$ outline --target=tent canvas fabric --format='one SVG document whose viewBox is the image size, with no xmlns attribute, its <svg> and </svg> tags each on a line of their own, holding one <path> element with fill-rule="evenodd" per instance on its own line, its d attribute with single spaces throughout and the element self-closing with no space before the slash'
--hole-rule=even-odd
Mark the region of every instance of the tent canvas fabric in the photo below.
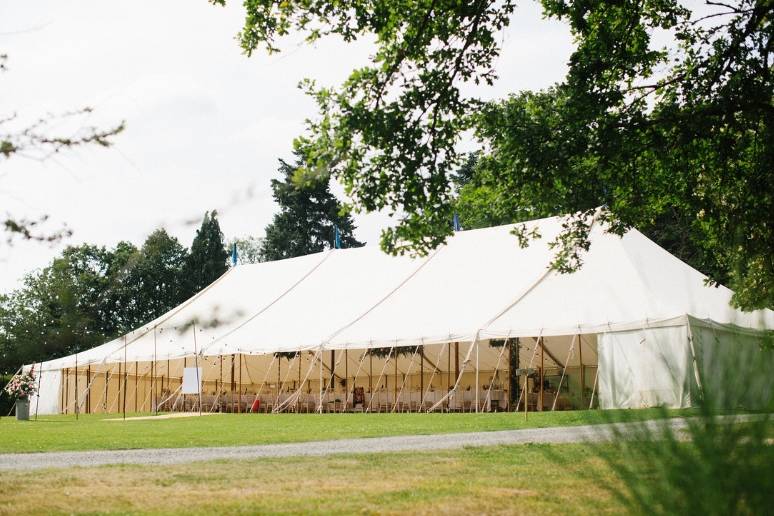
<svg viewBox="0 0 774 516">
<path fill-rule="evenodd" d="M 524 337 L 598 336 L 600 406 L 689 405 L 695 351 L 689 344 L 692 326 L 710 325 L 725 328 L 729 336 L 743 330 L 754 333 L 774 329 L 774 311 L 743 312 L 730 306 L 732 292 L 723 286 L 707 286 L 705 277 L 633 229 L 621 238 L 593 225 L 590 234 L 591 245 L 579 271 L 565 275 L 548 267 L 555 252 L 549 244 L 562 230 L 562 217 L 525 222 L 526 229 L 541 236 L 522 249 L 512 233 L 514 225 L 458 232 L 445 244 L 425 257 L 387 256 L 377 247 L 335 249 L 296 258 L 234 267 L 194 297 L 142 327 L 93 349 L 36 365 L 52 385 L 40 393 L 39 407 L 55 405 L 44 398 L 56 391 L 56 379 L 48 374 L 70 368 L 122 363 L 176 360 L 191 356 L 268 355 L 279 352 L 345 350 L 442 344 L 451 342 L 474 343 L 492 339 Z M 653 367 L 667 367 L 669 378 L 638 373 Z M 634 356 L 630 353 L 641 346 L 644 334 L 648 349 Z M 613 379 L 627 370 L 628 385 Z M 653 363 L 657 354 L 667 358 L 666 366 Z"/>
</svg>

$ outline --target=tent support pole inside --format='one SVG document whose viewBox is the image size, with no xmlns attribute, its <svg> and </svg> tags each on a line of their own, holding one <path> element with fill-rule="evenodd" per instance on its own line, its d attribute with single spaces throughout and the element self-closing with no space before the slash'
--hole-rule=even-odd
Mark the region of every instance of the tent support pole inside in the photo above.
<svg viewBox="0 0 774 516">
<path fill-rule="evenodd" d="M 395 404 L 391 412 L 395 412 L 397 406 L 398 398 L 398 351 L 396 347 L 395 349 L 394 375 L 393 396 L 394 401 L 395 399 Z M 385 380 L 388 382 L 388 379 Z"/>
<path fill-rule="evenodd" d="M 281 365 L 282 355 L 277 360 L 277 387 L 275 401 L 275 406 L 279 405 L 281 393 Z"/>
<path fill-rule="evenodd" d="M 447 393 L 451 392 L 451 357 L 453 344 L 449 344 L 447 351 Z M 450 408 L 450 401 L 447 396 L 445 403 L 445 407 L 448 412 Z"/>
<path fill-rule="evenodd" d="M 201 417 L 202 411 L 202 382 L 200 376 L 198 365 L 198 354 L 196 334 L 196 326 L 194 321 L 192 328 L 193 332 L 194 349 L 196 376 L 198 396 L 198 406 L 199 414 Z"/>
<path fill-rule="evenodd" d="M 234 386 L 235 380 L 234 374 L 235 360 L 235 356 L 233 353 L 231 356 L 230 379 L 230 412 L 233 413 L 235 412 L 234 407 L 234 394 L 235 384 Z"/>
<path fill-rule="evenodd" d="M 122 392 L 123 390 L 123 401 L 122 408 L 123 418 L 125 421 L 126 415 L 126 399 L 127 377 L 127 367 L 126 363 L 127 355 L 127 347 L 126 336 L 124 336 L 124 364 L 123 371 L 124 369 L 123 387 Z"/>
<path fill-rule="evenodd" d="M 74 411 L 77 421 L 79 416 L 79 412 L 78 399 L 79 401 L 78 392 L 78 365 L 77 358 L 78 360 L 78 355 L 76 352 L 75 357 L 75 376 L 74 383 L 75 387 L 74 396 Z"/>
<path fill-rule="evenodd" d="M 104 392 L 103 405 L 102 409 L 103 413 L 107 413 L 107 409 L 108 397 L 109 386 L 108 371 L 106 370 L 104 374 Z M 112 367 L 111 365 L 111 369 L 112 371 Z"/>
<path fill-rule="evenodd" d="M 551 411 L 553 412 L 555 409 L 557 401 L 561 392 L 561 389 L 566 372 L 567 366 L 571 357 L 575 344 L 578 335 L 575 335 L 572 340 L 571 344 L 569 348 L 564 368 L 562 369 L 562 373 L 559 384 L 556 391 L 552 405 Z"/>
<path fill-rule="evenodd" d="M 40 397 L 39 395 L 40 391 L 40 387 L 42 375 L 42 363 L 39 363 L 39 367 L 37 387 L 36 394 L 36 402 L 34 419 L 37 420 L 39 403 L 40 403 Z"/>
<path fill-rule="evenodd" d="M 65 370 L 66 374 L 65 389 L 65 414 L 69 414 L 69 368 L 68 368 L 66 369 Z"/>
<path fill-rule="evenodd" d="M 138 382 L 139 378 L 138 367 L 138 363 L 139 362 L 135 361 L 134 368 L 135 383 L 134 390 L 134 412 L 136 413 L 138 410 Z"/>
<path fill-rule="evenodd" d="M 322 414 L 323 410 L 323 359 L 322 352 L 320 352 L 320 356 L 318 358 L 319 364 L 319 398 L 318 413 Z"/>
<path fill-rule="evenodd" d="M 541 364 L 539 374 L 540 385 L 539 388 L 539 405 L 538 410 L 543 412 L 544 398 L 544 356 L 545 348 L 543 344 L 543 339 L 544 338 L 540 337 L 538 342 L 540 346 L 541 352 Z"/>
<path fill-rule="evenodd" d="M 350 389 L 348 373 L 348 351 L 346 348 L 344 351 L 345 375 L 345 380 L 344 384 L 345 392 L 343 412 L 347 412 L 349 393 Z"/>
<path fill-rule="evenodd" d="M 302 385 L 301 374 L 301 370 L 302 356 L 303 355 L 299 354 L 298 367 L 298 384 L 299 394 L 301 391 Z M 295 403 L 295 412 L 298 413 L 299 411 L 299 407 L 298 398 Z"/>
<path fill-rule="evenodd" d="M 424 344 L 420 348 L 420 393 L 422 394 L 422 398 L 424 398 L 424 363 L 425 359 L 424 354 Z M 417 408 L 418 413 L 423 409 L 423 399 L 420 399 L 420 402 Z"/>
<path fill-rule="evenodd" d="M 581 391 L 580 400 L 581 406 L 585 406 L 584 402 L 585 392 L 585 368 L 583 363 L 582 346 L 582 340 L 580 335 L 578 335 L 579 362 L 580 366 L 580 379 Z"/>
<path fill-rule="evenodd" d="M 86 397 L 87 395 L 86 402 L 86 413 L 89 414 L 91 413 L 91 391 L 90 388 L 87 392 Z M 89 366 L 88 364 L 86 373 L 87 377 L 87 385 L 91 385 L 91 379 L 90 364 Z"/>
<path fill-rule="evenodd" d="M 479 411 L 479 385 L 480 381 L 479 368 L 479 349 L 481 343 L 477 342 L 475 352 L 476 363 L 475 368 L 476 366 L 475 375 L 475 402 L 476 406 L 475 411 L 477 414 Z"/>
<path fill-rule="evenodd" d="M 158 414 L 158 388 L 156 374 L 157 376 L 157 340 L 156 327 L 155 325 L 153 330 L 154 350 L 154 356 L 152 366 L 151 381 L 152 385 L 153 397 L 153 410 L 155 414 Z"/>
</svg>

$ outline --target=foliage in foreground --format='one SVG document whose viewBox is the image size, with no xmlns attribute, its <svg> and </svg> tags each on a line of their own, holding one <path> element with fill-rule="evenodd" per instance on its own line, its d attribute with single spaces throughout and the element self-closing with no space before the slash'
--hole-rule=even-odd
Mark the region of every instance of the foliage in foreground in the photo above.
<svg viewBox="0 0 774 516">
<path fill-rule="evenodd" d="M 696 416 L 686 419 L 687 428 L 676 429 L 663 420 L 630 423 L 627 428 L 616 427 L 613 446 L 599 447 L 599 455 L 621 481 L 607 486 L 630 512 L 645 514 L 686 514 L 690 515 L 767 514 L 771 512 L 771 497 L 774 492 L 774 426 L 772 417 L 774 397 L 770 375 L 774 352 L 763 338 L 763 346 L 759 353 L 746 354 L 743 347 L 751 342 L 736 342 L 731 354 L 720 359 L 721 353 L 709 358 L 706 350 L 699 349 L 696 373 L 702 387 L 694 393 L 698 407 Z M 766 409 L 760 413 L 743 416 L 720 415 L 723 409 L 742 407 Z M 647 469 L 647 482 L 642 479 L 643 467 Z"/>
<path fill-rule="evenodd" d="M 600 447 L 600 455 L 623 482 L 607 486 L 631 512 L 645 514 L 683 514 L 690 515 L 765 514 L 771 510 L 771 495 L 774 491 L 774 448 L 772 444 L 771 419 L 769 415 L 761 415 L 759 419 L 736 424 L 716 417 L 700 417 L 690 420 L 685 431 L 670 431 L 666 425 L 638 426 L 637 438 L 619 436 L 619 442 L 612 448 Z M 642 482 L 642 466 L 648 467 L 649 482 Z"/>
<path fill-rule="evenodd" d="M 736 292 L 735 302 L 746 309 L 774 306 L 774 227 L 770 219 L 774 209 L 774 104 L 774 75 L 771 68 L 774 3 L 769 0 L 696 3 L 690 10 L 677 0 L 629 2 L 542 0 L 544 14 L 568 23 L 575 45 L 565 80 L 547 92 L 525 92 L 489 103 L 465 94 L 472 85 L 493 83 L 502 43 L 502 31 L 519 12 L 515 1 L 407 1 L 253 0 L 245 3 L 247 13 L 239 41 L 248 55 L 261 48 L 277 52 L 285 35 L 301 31 L 310 43 L 325 36 L 375 40 L 377 46 L 367 66 L 355 69 L 340 87 L 322 88 L 307 80 L 304 87 L 317 102 L 320 114 L 296 142 L 307 163 L 300 176 L 335 176 L 344 184 L 356 210 L 386 210 L 399 216 L 398 225 L 383 232 L 381 245 L 389 251 L 426 253 L 450 236 L 454 192 L 449 179 L 463 159 L 459 145 L 467 133 L 475 132 L 483 149 L 482 164 L 493 181 L 488 202 L 512 220 L 580 212 L 583 216 L 570 220 L 561 238 L 554 266 L 561 270 L 579 267 L 593 213 L 597 206 L 609 207 L 599 222 L 618 235 L 633 226 L 648 230 L 669 223 L 668 239 L 683 236 L 681 243 L 713 280 L 726 283 Z"/>
<path fill-rule="evenodd" d="M 86 107 L 73 111 L 65 112 L 58 115 L 47 114 L 33 121 L 22 121 L 16 112 L 0 112 L 0 165 L 14 157 L 20 157 L 43 161 L 66 149 L 85 146 L 110 147 L 113 143 L 113 139 L 125 129 L 125 121 L 106 129 L 87 125 L 87 119 L 94 109 Z M 56 242 L 71 235 L 71 230 L 65 226 L 57 230 L 46 229 L 47 215 L 36 218 L 29 218 L 20 214 L 3 213 L 0 217 L 0 232 L 5 238 L 7 244 L 11 245 L 16 238 L 41 242 Z M 8 55 L 0 52 L 0 75 L 8 70 Z M 84 124 L 74 131 L 60 128 L 62 124 L 71 121 Z"/>
</svg>

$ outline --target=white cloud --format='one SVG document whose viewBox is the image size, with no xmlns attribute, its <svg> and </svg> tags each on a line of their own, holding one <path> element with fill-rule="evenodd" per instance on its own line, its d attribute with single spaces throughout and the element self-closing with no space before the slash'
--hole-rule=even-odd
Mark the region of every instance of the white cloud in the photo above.
<svg viewBox="0 0 774 516">
<path fill-rule="evenodd" d="M 277 158 L 291 158 L 291 139 L 303 130 L 304 119 L 315 116 L 315 104 L 295 87 L 303 77 L 315 78 L 321 85 L 337 85 L 353 67 L 363 65 L 373 48 L 369 40 L 350 45 L 330 38 L 310 47 L 301 44 L 299 35 L 289 37 L 282 53 L 271 57 L 259 52 L 248 60 L 233 39 L 243 20 L 241 2 L 231 2 L 225 10 L 203 1 L 140 1 L 120 3 L 95 0 L 51 0 L 0 4 L 0 52 L 9 53 L 9 72 L 0 76 L 0 114 L 15 111 L 30 117 L 91 105 L 96 109 L 86 122 L 105 127 L 126 119 L 127 127 L 112 149 L 81 148 L 42 163 L 17 158 L 0 164 L 0 210 L 28 216 L 51 214 L 53 228 L 65 221 L 76 233 L 67 243 L 91 242 L 110 246 L 123 239 L 137 243 L 162 223 L 188 246 L 196 228 L 184 222 L 212 208 L 221 209 L 221 223 L 226 235 L 261 234 L 275 210 L 268 183 L 277 173 Z M 543 20 L 535 3 L 523 5 L 504 39 L 505 49 L 497 65 L 502 79 L 495 88 L 475 92 L 490 99 L 518 89 L 544 87 L 562 78 L 571 43 L 565 26 Z M 13 247 L 0 246 L 0 292 L 14 287 L 23 273 L 46 264 L 61 248 L 20 242 Z M 360 239 L 377 245 L 379 230 L 390 221 L 384 214 L 357 216 Z"/>
</svg>

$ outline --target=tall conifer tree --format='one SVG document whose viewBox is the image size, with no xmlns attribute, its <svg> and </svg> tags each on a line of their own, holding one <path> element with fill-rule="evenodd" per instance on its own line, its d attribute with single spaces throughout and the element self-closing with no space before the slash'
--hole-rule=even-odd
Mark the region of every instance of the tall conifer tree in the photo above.
<svg viewBox="0 0 774 516">
<path fill-rule="evenodd" d="M 266 227 L 266 234 L 261 246 L 261 260 L 268 261 L 294 257 L 317 252 L 332 247 L 335 235 L 334 226 L 338 227 L 342 248 L 359 247 L 364 244 L 354 237 L 355 226 L 350 215 L 342 212 L 342 205 L 331 192 L 327 178 L 313 178 L 300 184 L 293 179 L 302 162 L 298 160 L 294 166 L 280 159 L 281 180 L 271 180 L 274 199 L 280 206 L 280 212 L 275 215 L 272 222 Z"/>
<path fill-rule="evenodd" d="M 189 296 L 196 294 L 223 274 L 228 268 L 227 264 L 229 255 L 224 242 L 224 238 L 217 219 L 217 211 L 213 210 L 211 213 L 206 212 L 201 226 L 198 230 L 192 244 L 191 249 L 186 261 L 185 272 L 186 289 Z"/>
</svg>

